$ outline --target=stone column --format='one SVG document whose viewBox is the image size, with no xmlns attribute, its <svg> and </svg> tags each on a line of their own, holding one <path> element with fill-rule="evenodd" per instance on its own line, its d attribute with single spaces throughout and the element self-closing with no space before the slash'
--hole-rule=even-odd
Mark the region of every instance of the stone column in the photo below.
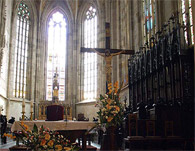
<svg viewBox="0 0 195 151">
<path fill-rule="evenodd" d="M 1 74 L 1 69 L 3 58 L 3 50 L 5 46 L 5 25 L 6 21 L 5 8 L 5 2 L 3 1 L 1 2 L 0 3 L 0 11 L 1 9 L 0 13 L 1 17 L 0 18 L 0 38 L 1 36 L 0 41 L 0 72 Z"/>
</svg>

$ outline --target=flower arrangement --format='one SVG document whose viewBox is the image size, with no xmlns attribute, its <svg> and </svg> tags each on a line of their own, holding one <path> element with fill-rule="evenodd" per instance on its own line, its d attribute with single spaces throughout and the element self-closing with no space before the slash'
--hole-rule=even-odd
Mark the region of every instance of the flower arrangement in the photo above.
<svg viewBox="0 0 195 151">
<path fill-rule="evenodd" d="M 114 87 L 112 87 L 112 83 L 109 83 L 108 86 L 108 92 L 103 96 L 104 95 L 100 95 L 100 97 L 96 105 L 96 107 L 99 107 L 99 111 L 97 112 L 99 120 L 101 125 L 105 125 L 107 128 L 111 126 L 119 126 L 122 122 L 123 118 L 123 114 L 124 108 L 121 102 L 120 103 L 120 99 L 119 95 L 122 87 L 122 83 L 119 89 L 118 82 L 115 82 L 114 85 Z"/>
<path fill-rule="evenodd" d="M 33 131 L 29 130 L 29 127 L 22 122 L 21 122 L 20 126 L 24 129 L 15 135 L 17 136 L 13 136 L 10 134 L 5 134 L 3 135 L 13 139 L 17 137 L 18 138 L 22 140 L 22 143 L 28 147 L 29 147 L 34 150 L 60 150 L 58 151 L 65 150 L 69 150 L 69 151 L 73 150 L 77 150 L 80 148 L 75 145 L 77 144 L 72 143 L 62 135 L 55 131 L 52 131 L 48 128 L 41 126 L 38 130 L 38 128 L 35 123 L 33 129 Z"/>
</svg>

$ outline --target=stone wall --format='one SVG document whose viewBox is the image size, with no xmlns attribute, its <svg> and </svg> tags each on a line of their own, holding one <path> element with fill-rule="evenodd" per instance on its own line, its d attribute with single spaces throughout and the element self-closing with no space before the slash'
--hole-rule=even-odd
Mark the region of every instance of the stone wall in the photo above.
<svg viewBox="0 0 195 151">
<path fill-rule="evenodd" d="M 1 25 L 5 24 L 4 26 L 0 26 L 2 32 L 3 30 L 4 32 L 5 33 L 1 33 L 1 40 L 4 39 L 4 45 L 2 46 L 0 46 L 1 47 L 3 51 L 2 62 L 2 66 L 0 68 L 0 105 L 3 105 L 3 110 L 4 108 L 3 114 L 8 114 L 7 105 L 7 88 L 8 78 L 9 60 L 10 42 L 11 29 L 10 31 L 11 26 L 12 6 L 13 1 L 9 0 L 8 1 L 4 1 L 4 6 L 1 8 L 4 8 L 0 11 L 6 11 L 0 15 L 3 19 L 5 17 L 4 23 L 2 22 L 1 21 Z M 1 28 L 5 27 L 4 28 L 4 29 Z M 2 15 L 3 14 L 5 15 Z"/>
<path fill-rule="evenodd" d="M 22 116 L 22 101 L 18 99 L 19 100 L 14 99 L 16 100 L 10 100 L 9 103 L 9 115 L 8 119 L 12 117 L 15 117 L 15 120 L 19 120 Z M 27 99 L 25 102 L 25 114 L 26 118 L 30 119 L 30 103 Z"/>
<path fill-rule="evenodd" d="M 89 103 L 85 102 L 87 103 L 82 102 L 84 103 L 77 103 L 76 106 L 76 119 L 78 119 L 78 114 L 83 113 L 86 118 L 89 118 L 90 121 L 94 120 L 93 119 L 93 117 L 97 118 L 97 113 L 98 109 L 99 108 L 95 107 L 96 102 L 91 102 Z"/>
<path fill-rule="evenodd" d="M 30 35 L 30 42 L 29 46 L 30 50 L 30 54 L 28 62 L 28 90 L 26 102 L 33 99 L 35 102 L 35 118 L 38 114 L 38 103 L 43 100 L 45 100 L 46 76 L 47 37 L 47 23 L 49 15 L 54 9 L 61 9 L 66 15 L 69 25 L 68 36 L 66 78 L 66 103 L 73 105 L 73 116 L 77 116 L 80 113 L 84 113 L 86 117 L 90 118 L 95 117 L 97 109 L 94 102 L 82 102 L 83 85 L 82 78 L 82 55 L 80 52 L 80 48 L 82 45 L 82 16 L 87 6 L 93 4 L 98 9 L 98 47 L 105 48 L 105 22 L 111 22 L 111 48 L 128 49 L 138 51 L 140 47 L 144 45 L 143 32 L 143 27 L 142 23 L 143 19 L 142 4 L 142 0 L 97 0 L 75 1 L 53 1 L 42 0 L 40 1 L 26 1 L 28 4 L 32 14 L 32 20 Z M 13 96 L 12 86 L 13 88 L 13 73 L 15 40 L 14 35 L 15 35 L 16 19 L 17 4 L 21 1 L 19 0 L 5 0 L 6 10 L 5 35 L 5 45 L 0 76 L 0 103 L 5 109 L 3 113 L 9 117 L 14 116 L 18 119 L 21 115 L 21 105 L 22 99 L 15 99 Z M 119 56 L 113 57 L 112 65 L 113 69 L 112 79 L 114 84 L 115 81 L 124 82 L 127 87 L 128 81 L 128 58 L 131 56 L 121 55 Z M 172 13 L 176 11 L 178 6 L 177 1 L 173 0 L 168 1 L 156 0 L 157 14 L 157 30 L 163 26 L 164 22 L 168 20 Z M 105 83 L 106 83 L 104 67 L 105 65 L 104 58 L 98 56 L 98 95 L 105 93 Z M 121 93 L 121 99 L 122 101 L 126 96 L 128 101 L 129 90 L 126 86 Z M 30 114 L 28 105 L 26 105 L 27 117 Z M 0 19 L 2 22 L 2 18 L 0 15 Z"/>
</svg>

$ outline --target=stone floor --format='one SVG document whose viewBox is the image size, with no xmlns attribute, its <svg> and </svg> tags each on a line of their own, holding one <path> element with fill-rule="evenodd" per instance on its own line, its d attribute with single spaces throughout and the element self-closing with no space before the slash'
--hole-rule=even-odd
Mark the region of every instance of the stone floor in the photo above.
<svg viewBox="0 0 195 151">
<path fill-rule="evenodd" d="M 6 151 L 6 150 L 9 150 L 10 147 L 14 146 L 14 145 L 16 145 L 16 141 L 14 141 L 12 139 L 7 138 L 7 143 L 6 144 L 3 144 L 2 143 L 0 144 L 0 151 L 4 151 L 5 150 Z M 0 141 L 0 142 L 2 142 Z"/>
</svg>

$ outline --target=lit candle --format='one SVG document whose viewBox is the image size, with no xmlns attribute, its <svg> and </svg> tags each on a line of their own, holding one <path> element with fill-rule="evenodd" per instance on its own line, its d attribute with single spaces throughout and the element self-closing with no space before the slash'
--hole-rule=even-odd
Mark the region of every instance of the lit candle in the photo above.
<svg viewBox="0 0 195 151">
<path fill-rule="evenodd" d="M 25 112 L 25 100 L 23 98 L 22 107 L 22 112 Z"/>
</svg>

